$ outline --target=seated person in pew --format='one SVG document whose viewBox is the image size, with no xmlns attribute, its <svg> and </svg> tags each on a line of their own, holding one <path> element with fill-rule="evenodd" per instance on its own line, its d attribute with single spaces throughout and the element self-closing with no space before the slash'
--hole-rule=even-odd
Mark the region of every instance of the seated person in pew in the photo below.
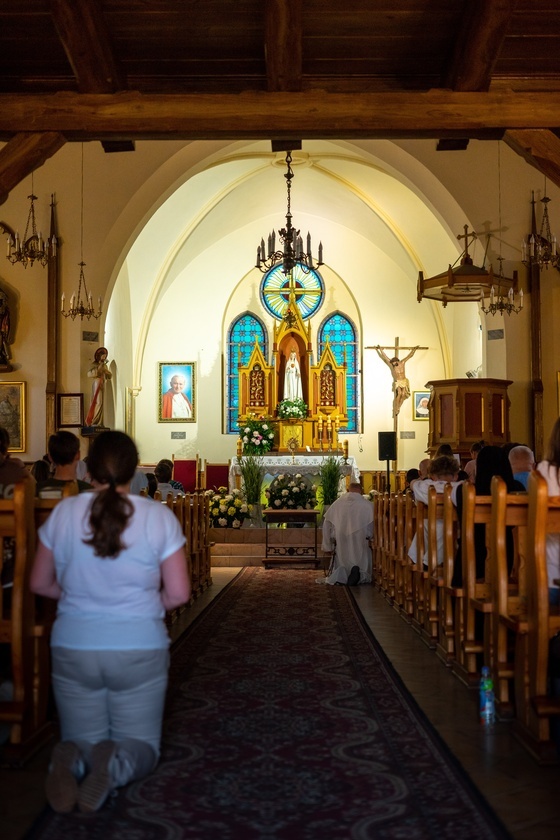
<svg viewBox="0 0 560 840">
<path fill-rule="evenodd" d="M 165 612 L 188 602 L 191 592 L 184 547 L 185 538 L 178 520 L 166 506 L 128 492 L 138 462 L 135 443 L 123 432 L 102 432 L 92 443 L 89 462 L 94 491 L 63 499 L 38 531 L 39 540 L 29 585 L 36 594 L 59 601 L 51 638 L 52 680 L 62 739 L 54 748 L 46 784 L 48 802 L 57 813 L 69 813 L 77 806 L 84 813 L 97 811 L 115 789 L 151 773 L 158 761 L 169 660 L 169 639 L 165 624 Z"/>
<path fill-rule="evenodd" d="M 547 483 L 549 496 L 560 496 L 560 417 L 554 424 L 548 444 L 547 458 L 539 463 L 535 469 L 543 476 Z M 560 534 L 549 534 L 546 542 L 547 570 L 549 585 L 549 601 L 552 606 L 560 605 L 560 588 L 552 581 L 560 579 Z"/>
<path fill-rule="evenodd" d="M 470 451 L 471 459 L 466 464 L 464 470 L 467 475 L 468 480 L 474 485 L 476 474 L 476 462 L 478 454 L 486 444 L 484 440 L 479 440 L 470 446 Z"/>
<path fill-rule="evenodd" d="M 133 478 L 131 482 L 131 486 L 130 490 L 131 494 L 138 495 L 144 489 L 148 490 L 149 484 L 146 474 L 143 470 L 137 468 L 134 474 Z"/>
<path fill-rule="evenodd" d="M 323 537 L 322 548 L 324 552 L 334 552 L 331 572 L 328 577 L 317 579 L 318 583 L 354 585 L 372 582 L 372 555 L 369 541 L 373 535 L 373 504 L 362 495 L 362 488 L 360 482 L 351 482 L 348 491 L 338 498 L 329 508 L 326 514 L 322 530 Z"/>
<path fill-rule="evenodd" d="M 411 485 L 412 481 L 419 479 L 420 475 L 419 470 L 415 468 L 411 468 L 406 472 L 405 479 L 405 485 L 403 493 L 406 494 L 411 493 Z"/>
<path fill-rule="evenodd" d="M 0 498 L 9 499 L 13 499 L 15 484 L 19 481 L 24 480 L 35 481 L 21 460 L 11 456 L 8 450 L 10 439 L 8 431 L 4 428 L 0 426 Z"/>
<path fill-rule="evenodd" d="M 29 470 L 30 474 L 34 477 L 37 482 L 41 482 L 45 481 L 50 477 L 51 473 L 51 468 L 49 463 L 43 458 L 34 462 L 34 463 Z"/>
<path fill-rule="evenodd" d="M 508 493 L 525 491 L 521 482 L 515 480 L 513 474 L 507 451 L 497 446 L 485 446 L 478 452 L 475 481 L 475 491 L 477 496 L 491 496 L 491 479 L 496 475 L 500 476 L 506 484 Z M 486 558 L 487 554 L 486 539 L 486 526 L 477 522 L 474 526 L 474 542 L 476 562 L 476 580 L 484 580 L 486 572 Z M 462 587 L 462 556 L 461 539 L 459 534 L 457 550 L 455 558 L 452 585 L 456 587 Z M 508 562 L 508 574 L 512 571 L 514 552 L 512 529 L 508 528 L 506 532 L 506 547 Z M 460 486 L 452 495 L 452 499 L 457 508 L 457 515 L 460 529 L 463 508 L 461 491 Z"/>
<path fill-rule="evenodd" d="M 421 501 L 427 505 L 429 488 L 434 485 L 437 493 L 442 493 L 447 483 L 451 483 L 454 489 L 458 486 L 457 476 L 459 471 L 459 464 L 453 455 L 442 455 L 437 457 L 430 463 L 428 479 L 423 480 L 419 478 L 411 482 L 411 490 L 416 501 Z M 443 522 L 437 521 L 437 549 L 438 563 L 443 562 Z M 412 563 L 417 564 L 417 538 L 415 534 L 410 546 L 408 555 Z M 426 520 L 424 524 L 424 539 L 425 549 L 423 561 L 424 566 L 428 566 L 428 525 Z"/>
<path fill-rule="evenodd" d="M 522 483 L 525 490 L 527 490 L 527 483 L 530 472 L 535 468 L 535 461 L 533 453 L 531 449 L 524 445 L 518 445 L 509 450 L 508 456 L 512 469 L 514 479 Z"/>
<path fill-rule="evenodd" d="M 157 479 L 154 473 L 146 473 L 146 477 L 148 482 L 148 497 L 153 499 L 156 491 L 158 488 L 158 484 Z"/>
<path fill-rule="evenodd" d="M 180 494 L 185 494 L 185 490 L 183 485 L 181 482 L 177 481 L 171 477 L 169 483 L 173 489 L 177 490 Z M 171 469 L 171 475 L 173 475 L 173 461 L 170 459 L 161 459 L 157 464 L 167 464 Z"/>
<path fill-rule="evenodd" d="M 156 466 L 154 472 L 157 482 L 157 489 L 160 491 L 162 500 L 165 501 L 169 493 L 172 493 L 174 498 L 182 492 L 171 483 L 172 469 L 166 461 L 160 461 Z"/>
<path fill-rule="evenodd" d="M 419 473 L 419 477 L 422 481 L 429 477 L 429 472 L 432 458 L 425 458 L 420 461 L 418 468 Z"/>
<path fill-rule="evenodd" d="M 79 493 L 93 490 L 91 484 L 77 478 L 77 468 L 80 457 L 80 442 L 76 435 L 68 431 L 62 430 L 50 436 L 48 443 L 49 454 L 54 466 L 54 473 L 50 478 L 37 484 L 36 495 L 42 498 L 57 497 L 61 498 L 63 489 L 68 482 L 77 481 Z"/>
</svg>

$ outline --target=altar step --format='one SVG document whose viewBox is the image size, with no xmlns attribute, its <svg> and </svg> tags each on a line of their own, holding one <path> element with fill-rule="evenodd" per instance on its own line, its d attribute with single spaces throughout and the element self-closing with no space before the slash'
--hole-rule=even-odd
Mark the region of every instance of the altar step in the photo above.
<svg viewBox="0 0 560 840">
<path fill-rule="evenodd" d="M 211 553 L 211 565 L 215 567 L 262 566 L 262 562 L 265 557 L 266 532 L 264 528 L 244 527 L 240 529 L 210 529 Z M 295 547 L 302 546 L 310 546 L 314 544 L 314 528 L 272 528 L 269 532 L 269 539 L 271 543 Z M 322 531 L 319 527 L 317 534 L 318 546 L 318 555 L 322 556 L 321 549 Z"/>
</svg>

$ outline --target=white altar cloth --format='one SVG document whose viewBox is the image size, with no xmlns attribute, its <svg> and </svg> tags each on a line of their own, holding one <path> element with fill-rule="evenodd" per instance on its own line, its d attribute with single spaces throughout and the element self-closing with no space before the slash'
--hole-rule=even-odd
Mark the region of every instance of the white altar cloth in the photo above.
<svg viewBox="0 0 560 840">
<path fill-rule="evenodd" d="M 308 454 L 291 456 L 291 454 L 268 454 L 261 456 L 266 475 L 275 476 L 288 473 L 292 474 L 299 473 L 303 475 L 314 476 L 319 475 L 322 462 L 330 453 L 323 454 Z M 360 472 L 356 464 L 355 458 L 351 456 L 345 462 L 341 454 L 342 470 L 344 476 L 350 475 L 353 482 L 360 482 Z M 242 474 L 238 463 L 238 459 L 234 457 L 230 466 L 229 477 L 230 490 L 236 487 L 236 478 Z"/>
</svg>

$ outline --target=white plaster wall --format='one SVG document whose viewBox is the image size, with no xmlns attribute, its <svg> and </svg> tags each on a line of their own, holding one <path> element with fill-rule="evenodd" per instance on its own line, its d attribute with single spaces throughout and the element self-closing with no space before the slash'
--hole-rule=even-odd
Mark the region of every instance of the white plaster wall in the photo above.
<svg viewBox="0 0 560 840">
<path fill-rule="evenodd" d="M 283 221 L 284 194 L 282 170 L 272 171 L 271 187 L 259 190 L 259 178 L 269 171 L 269 143 L 162 141 L 158 143 L 138 142 L 134 153 L 106 155 L 98 143 L 85 144 L 84 258 L 89 289 L 104 298 L 104 315 L 100 322 L 60 321 L 60 391 L 88 393 L 87 365 L 98 342 L 106 344 L 114 364 L 112 399 L 115 425 L 123 426 L 125 387 L 142 387 L 137 403 L 137 422 L 146 423 L 139 448 L 169 451 L 169 427 L 152 423 L 156 407 L 148 392 L 155 387 L 154 364 L 176 348 L 168 333 L 180 333 L 180 358 L 200 359 L 201 400 L 207 388 L 212 401 L 221 385 L 221 343 L 224 329 L 223 308 L 251 265 L 257 240 Z M 489 252 L 494 262 L 501 242 L 505 274 L 524 269 L 520 262 L 521 239 L 529 228 L 531 188 L 542 197 L 543 178 L 502 143 L 501 160 L 501 227 L 498 223 L 496 144 L 471 141 L 466 152 L 436 153 L 434 141 L 366 141 L 303 144 L 319 154 L 315 166 L 297 169 L 294 184 L 294 213 L 298 226 L 325 240 L 325 255 L 334 272 L 343 278 L 360 307 L 365 345 L 400 338 L 402 343 L 424 343 L 433 349 L 415 357 L 408 369 L 414 390 L 431 378 L 462 375 L 474 365 L 481 337 L 485 373 L 512 379 L 512 435 L 525 440 L 529 432 L 529 304 L 521 315 L 503 319 L 504 341 L 487 342 L 487 330 L 501 319 L 484 318 L 482 335 L 476 333 L 476 307 L 416 303 L 415 287 L 418 267 L 429 276 L 456 259 L 461 248 L 454 238 L 464 225 L 493 232 Z M 13 372 L 0 377 L 6 381 L 25 381 L 28 387 L 27 460 L 42 456 L 45 446 L 46 328 L 46 271 L 37 267 L 25 270 L 6 261 L 0 267 L 0 286 L 8 291 L 13 313 Z M 55 193 L 61 248 L 61 287 L 68 297 L 78 284 L 81 145 L 68 144 L 34 174 L 38 223 L 44 234 L 48 228 L 50 194 Z M 556 270 L 543 274 L 544 397 L 545 429 L 558 414 L 556 324 L 560 278 Z M 30 179 L 25 179 L 0 208 L 0 218 L 22 232 L 29 204 Z M 372 418 L 369 436 L 380 426 L 390 428 L 389 389 L 368 410 Z M 552 225 L 560 210 L 560 190 L 548 184 Z M 374 375 L 373 351 L 365 351 L 363 369 L 368 383 Z M 188 436 L 187 444 L 202 453 L 211 439 Z M 209 428 L 221 428 L 221 408 L 214 402 Z M 190 292 L 177 318 L 177 288 Z M 193 311 L 200 286 L 207 293 L 198 313 Z M 98 341 L 83 341 L 86 329 L 99 331 Z M 391 311 L 391 321 L 376 319 L 378 310 Z M 144 248 L 143 231 L 151 231 L 150 247 Z M 392 297 L 384 304 L 377 284 Z M 437 363 L 428 362 L 430 352 L 438 356 Z M 484 250 L 474 254 L 478 263 Z"/>
</svg>

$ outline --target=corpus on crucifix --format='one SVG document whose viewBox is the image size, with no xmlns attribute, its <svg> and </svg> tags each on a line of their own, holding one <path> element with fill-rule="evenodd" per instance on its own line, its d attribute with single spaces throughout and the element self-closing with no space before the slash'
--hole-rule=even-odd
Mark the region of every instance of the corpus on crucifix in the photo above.
<svg viewBox="0 0 560 840">
<path fill-rule="evenodd" d="M 385 347 L 377 345 L 370 349 L 375 349 L 382 360 L 386 363 L 390 370 L 393 380 L 393 391 L 394 395 L 393 404 L 393 417 L 396 419 L 405 400 L 410 397 L 410 385 L 405 373 L 405 364 L 415 353 L 418 349 L 426 349 L 419 346 L 399 348 L 398 338 L 395 338 L 395 346 Z M 400 349 L 411 350 L 402 360 L 396 354 Z M 394 356 L 390 357 L 383 351 L 390 350 L 395 352 Z"/>
</svg>

